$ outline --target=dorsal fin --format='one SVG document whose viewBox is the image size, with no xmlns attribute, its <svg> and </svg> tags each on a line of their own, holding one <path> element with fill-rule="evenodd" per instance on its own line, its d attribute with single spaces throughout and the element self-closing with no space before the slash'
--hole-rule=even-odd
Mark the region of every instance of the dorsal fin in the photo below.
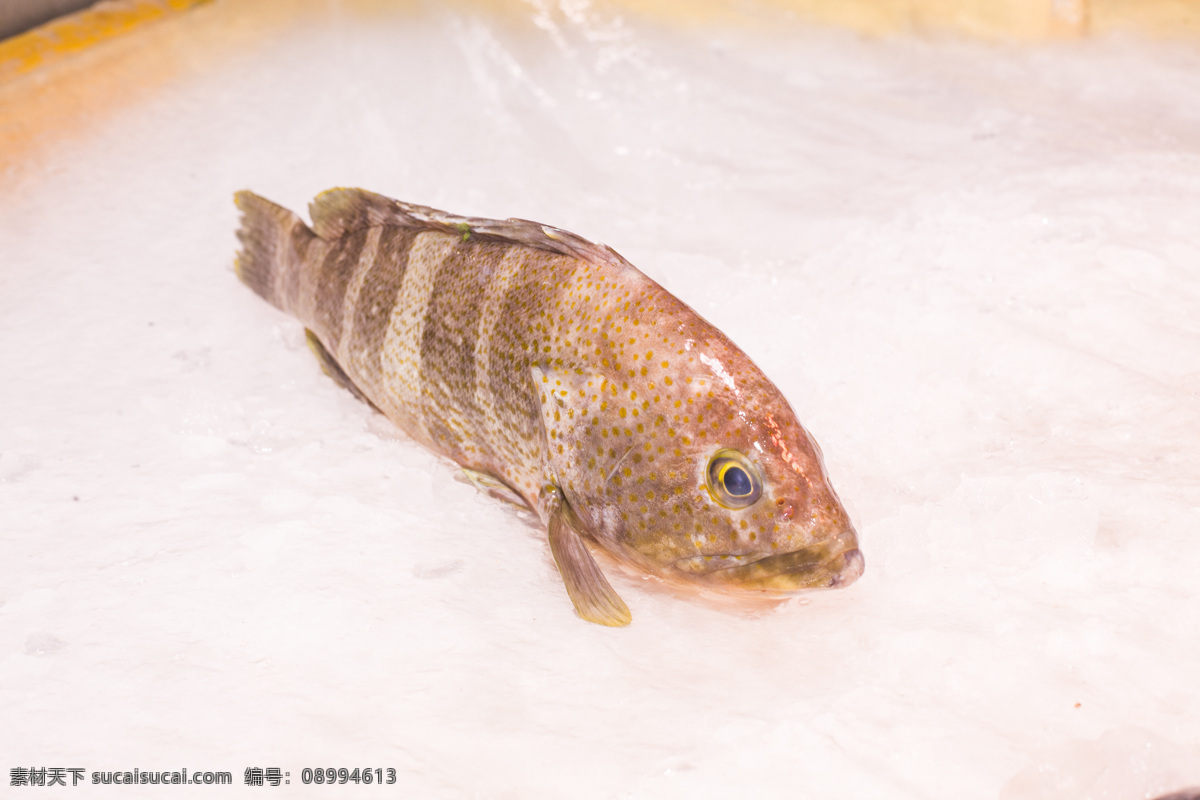
<svg viewBox="0 0 1200 800">
<path fill-rule="evenodd" d="M 389 217 L 395 213 L 393 200 L 365 190 L 339 187 L 322 192 L 308 205 L 314 231 L 323 239 L 336 240 L 346 233 L 383 224 L 405 224 L 401 221 L 393 222 Z"/>
<path fill-rule="evenodd" d="M 366 190 L 351 188 L 336 188 L 321 193 L 309 205 L 314 231 L 324 240 L 334 240 L 351 231 L 383 225 L 430 230 L 437 230 L 462 236 L 464 240 L 475 238 L 519 244 L 595 262 L 602 262 L 624 267 L 630 264 L 608 246 L 594 243 L 575 234 L 535 222 L 516 218 L 501 220 L 460 216 L 429 207 L 397 201 Z"/>
</svg>

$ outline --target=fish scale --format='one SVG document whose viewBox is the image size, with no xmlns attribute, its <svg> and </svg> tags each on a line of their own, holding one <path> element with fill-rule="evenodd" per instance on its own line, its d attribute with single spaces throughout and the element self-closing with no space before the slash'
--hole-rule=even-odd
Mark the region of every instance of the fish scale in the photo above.
<svg viewBox="0 0 1200 800">
<path fill-rule="evenodd" d="M 622 626 L 632 617 L 595 562 L 588 546 L 601 548 L 620 561 L 673 583 L 703 586 L 725 592 L 786 592 L 850 584 L 862 573 L 863 561 L 853 526 L 826 477 L 818 449 L 782 395 L 739 348 L 687 306 L 611 250 L 565 231 L 528 221 L 462 217 L 355 189 L 333 189 L 311 203 L 312 229 L 291 212 L 247 191 L 235 196 L 243 214 L 237 270 L 243 281 L 271 303 L 301 320 L 324 370 L 429 448 L 455 461 L 490 493 L 528 506 L 540 516 L 570 598 L 583 619 Z"/>
</svg>

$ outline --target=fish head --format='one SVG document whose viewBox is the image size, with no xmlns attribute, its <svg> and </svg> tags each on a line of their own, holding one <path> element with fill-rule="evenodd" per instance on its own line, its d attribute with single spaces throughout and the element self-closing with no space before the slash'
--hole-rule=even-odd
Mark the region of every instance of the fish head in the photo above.
<svg viewBox="0 0 1200 800">
<path fill-rule="evenodd" d="M 691 544 L 696 553 L 671 560 L 670 569 L 678 577 L 718 589 L 786 593 L 807 589 L 844 587 L 852 583 L 863 573 L 864 561 L 853 524 L 827 476 L 819 448 L 782 396 L 772 385 L 767 392 L 743 391 L 736 397 L 725 397 L 724 424 L 710 429 L 707 446 L 691 448 L 686 460 L 690 478 L 687 486 L 693 518 Z"/>
<path fill-rule="evenodd" d="M 746 355 L 714 328 L 700 320 L 661 337 L 667 356 L 644 353 L 632 368 L 605 374 L 561 370 L 549 386 L 560 391 L 559 407 L 544 405 L 559 480 L 572 511 L 592 537 L 613 555 L 675 583 L 699 584 L 725 592 L 791 593 L 799 590 L 847 586 L 860 576 L 865 565 L 853 524 L 828 479 L 819 449 L 781 393 Z"/>
</svg>

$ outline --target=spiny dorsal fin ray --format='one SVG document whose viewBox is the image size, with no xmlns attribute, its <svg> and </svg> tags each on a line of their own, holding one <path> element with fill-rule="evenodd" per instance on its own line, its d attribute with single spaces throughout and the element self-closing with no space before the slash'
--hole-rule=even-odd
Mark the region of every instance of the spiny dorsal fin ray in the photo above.
<svg viewBox="0 0 1200 800">
<path fill-rule="evenodd" d="M 315 231 L 323 240 L 332 241 L 351 231 L 382 225 L 441 231 L 461 236 L 465 239 L 474 238 L 519 244 L 595 262 L 609 263 L 621 267 L 628 266 L 628 262 L 608 246 L 594 243 L 575 234 L 536 222 L 514 218 L 502 220 L 461 216 L 430 207 L 398 201 L 365 190 L 353 188 L 336 188 L 320 193 L 310 204 L 309 209 Z"/>
<path fill-rule="evenodd" d="M 558 487 L 548 486 L 543 491 L 543 500 L 549 513 L 548 536 L 552 554 L 563 580 L 568 594 L 580 617 L 591 622 L 612 627 L 623 627 L 630 624 L 632 617 L 628 608 L 603 575 L 579 533 L 570 523 L 573 518 Z"/>
</svg>

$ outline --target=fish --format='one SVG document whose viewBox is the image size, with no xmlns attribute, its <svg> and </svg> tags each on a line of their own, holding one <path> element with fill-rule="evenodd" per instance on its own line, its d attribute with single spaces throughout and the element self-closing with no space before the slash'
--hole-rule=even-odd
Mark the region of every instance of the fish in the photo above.
<svg viewBox="0 0 1200 800">
<path fill-rule="evenodd" d="M 354 188 L 333 188 L 310 202 L 311 227 L 296 214 L 247 190 L 234 195 L 241 214 L 235 274 L 259 296 L 304 324 L 307 341 L 325 373 L 426 447 L 456 463 L 481 491 L 531 510 L 544 526 L 551 555 L 579 618 L 604 626 L 625 627 L 633 616 L 597 563 L 597 555 L 626 571 L 724 595 L 788 596 L 801 590 L 850 586 L 865 569 L 855 527 L 827 477 L 820 449 L 781 393 L 743 351 L 700 315 L 610 248 L 558 228 L 518 218 L 499 220 L 461 216 Z"/>
</svg>

